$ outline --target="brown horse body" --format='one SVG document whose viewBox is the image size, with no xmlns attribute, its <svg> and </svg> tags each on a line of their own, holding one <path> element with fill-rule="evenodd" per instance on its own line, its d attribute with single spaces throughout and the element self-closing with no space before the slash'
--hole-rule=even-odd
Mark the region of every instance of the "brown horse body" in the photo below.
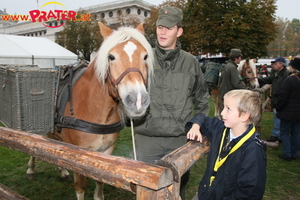
<svg viewBox="0 0 300 200">
<path fill-rule="evenodd" d="M 149 85 L 153 71 L 152 62 L 153 64 L 153 55 L 151 47 L 143 35 L 143 28 L 141 23 L 136 29 L 127 28 L 123 27 L 117 31 L 113 31 L 99 22 L 101 33 L 105 39 L 95 58 L 89 65 L 84 73 L 78 80 L 73 87 L 72 92 L 72 104 L 67 103 L 64 114 L 64 116 L 71 116 L 75 118 L 97 124 L 106 125 L 113 124 L 119 122 L 125 114 L 130 118 L 137 118 L 143 116 L 150 102 L 150 98 L 147 89 L 147 82 Z M 101 134 L 94 134 L 68 128 L 62 128 L 61 133 L 61 137 L 64 142 L 108 154 L 113 152 L 115 142 L 118 137 L 119 133 Z M 79 174 L 74 173 L 74 184 L 77 197 L 78 200 L 83 200 L 87 182 L 85 177 Z M 103 183 L 96 182 L 96 187 L 94 195 L 95 200 L 104 200 L 103 189 Z M 68 172 L 62 169 L 62 176 L 68 176 Z M 27 173 L 32 173 L 34 169 L 30 169 Z"/>
<path fill-rule="evenodd" d="M 90 122 L 100 124 L 112 124 L 121 120 L 118 111 L 118 104 L 113 99 L 109 97 L 108 88 L 104 86 L 104 88 L 94 75 L 94 67 L 92 63 L 81 78 L 76 83 L 72 91 L 73 101 L 74 117 Z M 82 147 L 108 154 L 112 154 L 114 147 L 115 140 L 118 138 L 119 133 L 105 134 L 98 134 L 88 133 L 72 129 L 63 128 L 61 132 L 61 137 L 64 142 L 73 144 Z M 78 200 L 84 200 L 84 193 L 87 185 L 87 181 L 85 177 L 74 172 L 74 185 L 77 197 Z M 103 183 L 96 182 L 96 188 L 94 196 L 94 199 L 104 199 L 102 192 L 103 190 Z M 70 116 L 70 104 L 67 104 L 65 111 L 65 116 Z M 93 90 L 88 90 L 85 88 L 90 88 L 93 87 Z"/>
<path fill-rule="evenodd" d="M 259 86 L 259 84 L 257 78 L 257 72 L 255 64 L 255 60 L 251 60 L 247 58 L 246 60 L 242 60 L 238 66 L 238 68 L 237 68 L 242 78 L 248 80 L 247 84 L 251 87 L 254 88 L 258 88 Z M 211 96 L 214 103 L 215 111 L 214 116 L 220 118 L 221 118 L 220 113 L 222 112 L 220 109 L 221 104 L 221 100 L 219 96 L 219 90 L 217 89 L 212 89 L 211 92 Z"/>
</svg>

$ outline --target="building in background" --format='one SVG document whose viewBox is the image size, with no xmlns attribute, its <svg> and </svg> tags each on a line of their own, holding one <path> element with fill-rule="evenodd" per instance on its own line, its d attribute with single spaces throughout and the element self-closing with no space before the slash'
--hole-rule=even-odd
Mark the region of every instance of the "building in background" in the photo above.
<svg viewBox="0 0 300 200">
<path fill-rule="evenodd" d="M 150 17 L 150 7 L 155 5 L 149 3 L 142 0 L 119 0 L 108 3 L 100 4 L 93 6 L 78 9 L 73 11 L 85 10 L 86 12 L 91 14 L 91 18 L 95 19 L 99 21 L 102 19 L 105 20 L 107 25 L 114 25 L 117 21 L 129 19 L 134 17 L 138 19 L 142 24 L 146 18 Z M 56 28 L 50 28 L 43 25 L 43 23 L 51 27 L 57 26 L 65 22 L 63 20 L 57 22 L 55 19 L 45 22 L 35 22 L 29 21 L 19 22 L 11 20 L 7 21 L 0 17 L 0 34 L 18 35 L 22 36 L 39 37 L 44 37 L 49 39 L 55 41 L 56 37 L 56 33 L 63 30 L 63 26 Z M 0 10 L 0 16 L 5 15 L 10 15 L 6 13 L 6 9 L 3 11 Z"/>
</svg>

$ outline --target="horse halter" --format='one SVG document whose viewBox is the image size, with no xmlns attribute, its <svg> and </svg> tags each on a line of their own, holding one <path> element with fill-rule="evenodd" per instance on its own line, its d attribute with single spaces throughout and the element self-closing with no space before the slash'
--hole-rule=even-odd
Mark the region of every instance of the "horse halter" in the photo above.
<svg viewBox="0 0 300 200">
<path fill-rule="evenodd" d="M 113 78 L 110 72 L 110 69 L 108 72 L 108 78 L 109 78 L 113 88 L 111 89 L 109 85 L 108 88 L 109 86 L 109 91 L 108 91 L 110 96 L 115 100 L 113 101 L 120 102 L 121 100 L 121 99 L 118 92 L 118 85 L 122 80 L 125 76 L 131 72 L 138 72 L 141 76 L 144 84 L 147 86 L 147 81 L 144 77 L 142 73 L 139 69 L 135 67 L 132 67 L 127 69 L 116 79 Z M 148 68 L 148 66 L 146 63 L 146 68 Z M 113 89 L 113 93 L 112 91 Z"/>
<path fill-rule="evenodd" d="M 250 66 L 246 67 L 245 68 L 245 64 L 242 68 L 241 73 L 242 78 L 243 78 L 245 83 L 248 85 L 249 84 L 251 80 L 253 80 L 257 78 L 257 77 L 255 74 L 253 78 L 247 78 L 246 75 L 246 71 L 249 67 L 251 70 L 251 67 Z"/>
</svg>

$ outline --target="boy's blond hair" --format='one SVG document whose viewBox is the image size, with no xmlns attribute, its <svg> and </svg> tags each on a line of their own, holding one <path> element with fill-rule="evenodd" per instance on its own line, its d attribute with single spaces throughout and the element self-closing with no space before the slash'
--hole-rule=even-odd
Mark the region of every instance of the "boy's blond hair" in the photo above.
<svg viewBox="0 0 300 200">
<path fill-rule="evenodd" d="M 250 90 L 231 90 L 224 95 L 224 99 L 227 97 L 231 97 L 235 99 L 237 107 L 240 113 L 245 112 L 249 114 L 250 116 L 248 122 L 248 124 L 252 124 L 252 122 L 255 126 L 258 123 L 261 118 L 262 110 L 262 106 L 261 99 L 258 93 L 254 92 Z"/>
</svg>

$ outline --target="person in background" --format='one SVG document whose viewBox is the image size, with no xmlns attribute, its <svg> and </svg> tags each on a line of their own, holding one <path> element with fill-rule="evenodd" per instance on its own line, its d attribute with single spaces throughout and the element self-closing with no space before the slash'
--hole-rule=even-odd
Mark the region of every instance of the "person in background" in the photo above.
<svg viewBox="0 0 300 200">
<path fill-rule="evenodd" d="M 261 119 L 262 107 L 260 94 L 250 90 L 240 90 L 232 90 L 225 94 L 224 99 L 224 108 L 221 113 L 223 121 L 217 118 L 210 118 L 200 114 L 191 119 L 186 125 L 187 135 L 188 139 L 202 142 L 202 134 L 208 137 L 210 141 L 210 150 L 207 159 L 207 167 L 204 175 L 199 185 L 198 192 L 198 199 L 201 200 L 215 199 L 213 200 L 236 199 L 259 200 L 263 198 L 266 181 L 266 144 L 260 139 L 260 135 L 255 130 L 255 124 Z"/>
<path fill-rule="evenodd" d="M 247 87 L 242 78 L 238 70 L 238 65 L 242 59 L 242 51 L 239 49 L 231 49 L 229 57 L 229 60 L 226 65 L 222 68 L 220 80 L 219 85 L 220 85 L 219 92 L 219 96 L 221 100 L 220 111 L 224 110 L 223 109 L 223 106 L 224 96 L 227 92 L 236 89 L 246 89 Z"/>
<path fill-rule="evenodd" d="M 278 157 L 287 161 L 295 160 L 298 155 L 300 146 L 300 58 L 296 58 L 290 62 L 290 71 L 293 73 L 283 81 L 279 94 L 277 103 L 275 101 L 275 107 L 277 111 L 277 116 L 280 120 L 280 137 L 282 141 L 282 155 L 278 155 Z"/>
<path fill-rule="evenodd" d="M 265 64 L 261 67 L 260 71 L 260 75 L 261 73 L 262 77 L 267 77 L 268 75 L 268 73 L 267 64 Z"/>
<path fill-rule="evenodd" d="M 273 127 L 271 136 L 266 140 L 269 142 L 279 142 L 280 138 L 280 119 L 276 117 L 276 113 L 275 104 L 277 102 L 279 94 L 280 88 L 281 90 L 281 85 L 284 79 L 289 76 L 289 71 L 286 67 L 285 60 L 283 57 L 279 57 L 274 60 L 272 66 L 275 71 L 275 73 L 267 77 L 262 77 L 258 78 L 258 80 L 261 87 L 265 84 L 272 84 L 271 89 L 271 96 L 270 94 L 271 100 L 271 106 L 273 109 L 274 114 Z"/>
<path fill-rule="evenodd" d="M 148 112 L 143 119 L 134 120 L 135 130 L 135 140 L 137 156 L 137 160 L 154 164 L 163 157 L 183 145 L 187 143 L 186 133 L 184 127 L 185 123 L 191 118 L 193 113 L 208 115 L 209 107 L 208 100 L 209 96 L 207 87 L 200 67 L 197 60 L 193 55 L 181 50 L 181 43 L 176 39 L 183 34 L 182 21 L 183 14 L 181 9 L 174 7 L 164 7 L 159 10 L 159 14 L 156 23 L 157 44 L 154 50 L 155 61 L 154 66 L 154 71 L 155 77 L 150 89 L 150 97 L 151 101 Z M 182 200 L 185 200 L 185 189 L 189 176 L 188 172 L 181 177 L 180 195 Z"/>
</svg>

